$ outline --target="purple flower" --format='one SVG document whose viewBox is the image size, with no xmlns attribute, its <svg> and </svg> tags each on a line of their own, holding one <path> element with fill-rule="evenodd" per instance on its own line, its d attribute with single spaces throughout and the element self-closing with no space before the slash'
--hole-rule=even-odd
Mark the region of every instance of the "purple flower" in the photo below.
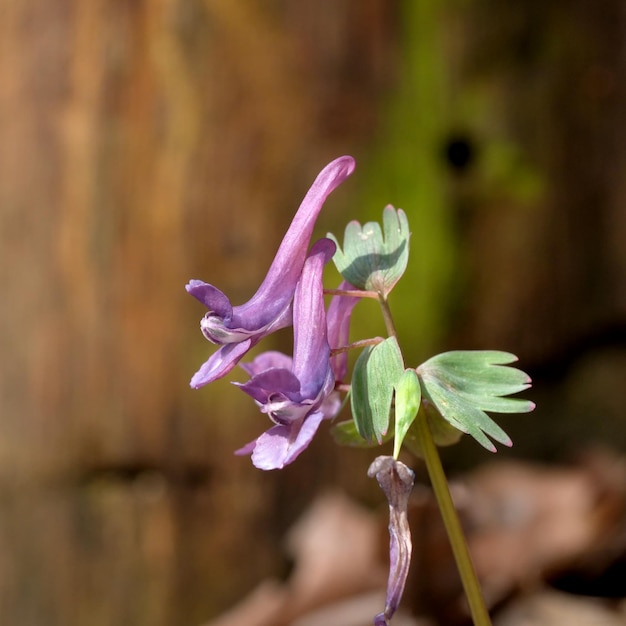
<svg viewBox="0 0 626 626">
<path fill-rule="evenodd" d="M 332 299 L 327 311 L 327 337 L 331 350 L 347 346 L 349 338 L 349 333 L 352 310 L 361 297 L 343 296 L 336 295 Z M 336 384 L 343 382 L 347 375 L 348 363 L 348 352 L 341 352 L 330 357 L 330 364 Z M 324 419 L 332 419 L 340 412 L 342 405 L 341 395 L 337 390 L 333 390 L 327 397 L 320 408 L 324 414 Z M 338 290 L 353 290 L 354 286 L 343 280 Z"/>
<path fill-rule="evenodd" d="M 264 469 L 273 469 L 291 462 L 308 444 L 314 435 L 322 419 L 334 419 L 342 405 L 340 394 L 334 390 L 334 384 L 324 386 L 321 402 L 315 415 L 309 415 L 296 434 L 296 444 L 293 448 L 294 454 L 289 456 L 289 460 L 279 466 L 266 464 L 261 465 L 260 456 L 267 448 L 272 441 L 275 445 L 284 443 L 285 430 L 275 427 L 257 439 L 236 451 L 238 455 L 249 454 L 256 450 L 253 461 L 257 467 Z M 345 347 L 349 336 L 349 327 L 352 310 L 360 298 L 345 296 L 334 296 L 328 309 L 326 320 L 328 345 L 332 348 Z M 252 362 L 240 364 L 242 368 L 257 381 L 264 379 L 260 375 L 271 369 L 275 370 L 279 369 L 292 371 L 294 361 L 291 357 L 276 351 L 268 351 L 258 355 Z M 340 382 L 345 378 L 347 371 L 347 353 L 341 353 L 330 358 L 330 366 L 334 381 Z M 342 290 L 355 289 L 345 281 L 338 288 Z M 262 402 L 257 401 L 262 408 L 262 412 L 268 412 Z M 297 320 L 294 325 L 294 334 L 300 326 Z M 270 437 L 276 437 L 283 440 L 270 440 Z M 256 449 L 260 439 L 261 447 Z M 295 432 L 299 424 L 293 426 Z M 317 413 L 322 413 L 321 419 Z M 287 374 L 284 378 L 291 378 Z M 265 396 L 269 395 L 265 389 Z M 272 421 L 277 421 L 275 416 Z M 294 319 L 300 319 L 297 315 Z"/>
<path fill-rule="evenodd" d="M 328 339 L 331 349 L 341 348 L 347 345 L 349 340 L 349 331 L 352 311 L 354 307 L 361 298 L 359 297 L 335 295 L 332 299 L 327 312 Z M 341 352 L 331 357 L 331 364 L 336 381 L 342 382 L 347 375 L 348 357 L 347 352 Z M 349 282 L 343 281 L 338 288 L 338 290 L 347 291 L 356 289 Z"/>
<path fill-rule="evenodd" d="M 331 364 L 322 281 L 323 267 L 335 252 L 335 244 L 326 238 L 315 243 L 304 264 L 301 276 L 295 291 L 293 304 L 294 346 L 293 359 L 278 352 L 264 352 L 252 362 L 243 366 L 252 378 L 246 383 L 237 385 L 257 402 L 262 412 L 267 414 L 275 425 L 236 453 L 241 454 L 252 453 L 253 464 L 262 470 L 279 469 L 292 462 L 309 444 L 326 414 L 323 405 L 333 390 L 335 380 Z"/>
<path fill-rule="evenodd" d="M 188 292 L 206 306 L 208 310 L 201 322 L 201 330 L 208 340 L 221 346 L 201 367 L 191 379 L 190 386 L 197 388 L 226 375 L 239 361 L 247 351 L 263 337 L 276 330 L 290 325 L 292 321 L 291 305 L 295 289 L 303 269 L 308 247 L 316 220 L 327 196 L 353 172 L 355 166 L 354 159 L 349 156 L 343 156 L 329 163 L 319 174 L 303 200 L 281 244 L 264 280 L 255 295 L 245 304 L 233 307 L 227 296 L 215 287 L 199 280 L 191 280 L 186 287 Z"/>
</svg>

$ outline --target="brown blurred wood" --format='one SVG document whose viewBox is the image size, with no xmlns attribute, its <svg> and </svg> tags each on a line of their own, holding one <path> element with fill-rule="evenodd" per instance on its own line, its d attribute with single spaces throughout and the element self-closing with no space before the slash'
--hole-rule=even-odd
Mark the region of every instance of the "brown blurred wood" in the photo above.
<svg viewBox="0 0 626 626">
<path fill-rule="evenodd" d="M 463 232 L 462 261 L 471 288 L 461 304 L 459 340 L 472 345 L 487 345 L 510 349 L 532 363 L 568 358 L 596 343 L 622 342 L 626 331 L 626 258 L 623 242 L 626 225 L 626 143 L 626 87 L 626 13 L 620 0 L 561 2 L 532 1 L 512 3 L 477 2 L 447 28 L 451 35 L 448 49 L 459 99 L 458 132 L 472 145 L 474 160 L 458 179 L 457 198 Z M 463 109 L 475 112 L 471 118 Z"/>
<path fill-rule="evenodd" d="M 217 0 L 158 0 L 147 4 L 120 0 L 4 0 L 0 25 L 0 287 L 4 296 L 0 308 L 0 547 L 0 623 L 27 626 L 200 623 L 241 595 L 262 576 L 278 568 L 279 514 L 293 509 L 284 483 L 254 470 L 247 459 L 234 459 L 230 453 L 266 427 L 252 406 L 231 393 L 227 382 L 201 392 L 188 390 L 189 377 L 212 350 L 198 332 L 202 307 L 184 293 L 184 284 L 193 277 L 217 283 L 238 303 L 253 293 L 292 214 L 320 167 L 340 154 L 371 126 L 374 102 L 365 96 L 386 80 L 382 60 L 388 41 L 386 2 L 308 4 L 303 12 L 299 4 Z M 335 194 L 334 209 L 345 206 L 349 192 Z M 315 488 L 289 478 L 299 495 Z"/>
<path fill-rule="evenodd" d="M 452 195 L 457 218 L 459 238 L 458 276 L 461 289 L 454 294 L 454 325 L 445 348 L 504 349 L 519 355 L 522 368 L 531 373 L 535 383 L 529 395 L 538 405 L 532 415 L 504 417 L 498 421 L 514 440 L 513 454 L 554 460 L 594 441 L 626 450 L 626 420 L 623 409 L 623 384 L 626 374 L 626 259 L 624 241 L 626 230 L 626 10 L 621 0 L 575 0 L 571 2 L 532 0 L 512 3 L 478 2 L 467 5 L 441 26 L 450 71 L 451 137 L 469 144 L 471 159 L 463 166 L 451 167 Z M 482 451 L 463 441 L 463 452 L 450 451 L 448 457 L 454 465 L 462 458 L 482 460 Z"/>
</svg>

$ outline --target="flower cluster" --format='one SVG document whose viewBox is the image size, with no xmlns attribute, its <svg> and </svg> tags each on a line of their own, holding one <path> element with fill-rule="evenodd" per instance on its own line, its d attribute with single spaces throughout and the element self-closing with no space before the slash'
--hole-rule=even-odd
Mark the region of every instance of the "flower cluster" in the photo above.
<svg viewBox="0 0 626 626">
<path fill-rule="evenodd" d="M 201 330 L 208 340 L 220 346 L 192 377 L 191 386 L 197 388 L 223 377 L 235 367 L 246 353 L 264 337 L 277 330 L 293 325 L 294 342 L 293 357 L 274 351 L 261 353 L 252 362 L 240 364 L 251 377 L 249 382 L 236 385 L 251 397 L 274 424 L 269 430 L 239 450 L 238 454 L 251 453 L 254 466 L 266 470 L 282 468 L 293 461 L 309 444 L 323 419 L 333 419 L 341 405 L 334 383 L 343 379 L 347 366 L 345 353 L 331 357 L 331 348 L 338 348 L 347 341 L 350 316 L 357 298 L 333 296 L 327 314 L 324 306 L 322 276 L 324 266 L 334 255 L 337 246 L 329 239 L 320 239 L 308 250 L 315 222 L 328 195 L 353 172 L 355 164 L 351 156 L 343 156 L 331 162 L 319 174 L 301 204 L 260 287 L 252 298 L 243 305 L 232 306 L 227 296 L 214 286 L 198 280 L 191 280 L 185 289 L 209 309 L 201 321 Z"/>
<path fill-rule="evenodd" d="M 374 618 L 375 626 L 388 626 L 401 601 L 411 558 L 411 538 L 406 512 L 415 474 L 398 459 L 402 445 L 426 462 L 455 552 L 476 623 L 489 623 L 471 566 L 462 561 L 460 530 L 435 446 L 455 443 L 465 432 L 490 451 L 497 451 L 492 440 L 511 446 L 511 439 L 487 413 L 529 412 L 535 407 L 529 400 L 506 397 L 529 388 L 531 380 L 524 372 L 510 366 L 517 357 L 502 351 L 451 351 L 434 356 L 417 367 L 406 367 L 387 298 L 407 268 L 411 232 L 404 211 L 387 205 L 383 212 L 383 225 L 353 221 L 347 225 L 342 247 L 332 234 L 309 247 L 315 222 L 328 195 L 354 171 L 353 157 L 345 156 L 332 161 L 320 172 L 297 212 L 258 291 L 247 303 L 235 307 L 219 289 L 196 279 L 189 282 L 186 290 L 209 309 L 200 323 L 205 338 L 221 347 L 195 373 L 190 384 L 195 389 L 224 376 L 264 337 L 278 329 L 293 326 L 293 356 L 269 350 L 240 365 L 251 376 L 247 382 L 234 384 L 253 399 L 274 425 L 235 453 L 251 454 L 253 465 L 264 470 L 279 469 L 294 461 L 309 444 L 323 420 L 335 418 L 342 404 L 338 389 L 346 390 L 347 348 L 362 348 L 349 382 L 352 419 L 335 425 L 332 432 L 340 444 L 375 446 L 394 439 L 393 456 L 377 456 L 367 475 L 376 478 L 389 503 L 390 563 L 385 609 Z M 366 339 L 347 345 L 352 311 L 360 296 L 378 299 L 388 337 Z M 326 311 L 322 281 L 324 265 L 332 258 L 343 279 Z"/>
</svg>

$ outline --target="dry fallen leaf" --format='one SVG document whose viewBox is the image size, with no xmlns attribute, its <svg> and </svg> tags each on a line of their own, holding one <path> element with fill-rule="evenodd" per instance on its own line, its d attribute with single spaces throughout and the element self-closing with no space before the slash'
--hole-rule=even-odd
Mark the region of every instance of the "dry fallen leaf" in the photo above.
<svg viewBox="0 0 626 626">
<path fill-rule="evenodd" d="M 528 596 L 522 596 L 514 601 L 494 619 L 494 626 L 624 626 L 624 616 L 619 615 L 604 603 L 595 598 L 579 597 L 553 591 L 544 590 Z"/>
<path fill-rule="evenodd" d="M 493 462 L 452 483 L 451 487 L 489 607 L 493 607 L 495 626 L 592 626 L 615 626 L 626 623 L 626 600 L 620 605 L 546 589 L 546 582 L 566 579 L 567 574 L 579 572 L 589 577 L 598 575 L 626 561 L 626 459 L 595 449 L 571 467 L 549 467 L 522 462 Z M 367 626 L 383 605 L 388 563 L 387 509 L 372 513 L 337 491 L 320 495 L 287 534 L 286 547 L 296 564 L 288 581 L 266 581 L 239 604 L 207 626 Z M 405 593 L 404 610 L 394 617 L 393 626 L 425 626 L 425 618 L 410 617 L 408 609 L 417 615 L 433 614 L 441 625 L 452 626 L 467 623 L 467 613 L 458 574 L 437 506 L 428 487 L 415 485 L 410 513 L 415 555 Z M 618 598 L 621 583 L 626 598 L 626 582 L 618 582 L 612 598 Z"/>
<path fill-rule="evenodd" d="M 319 496 L 288 533 L 287 548 L 294 560 L 295 566 L 290 579 L 285 583 L 266 581 L 235 607 L 220 617 L 204 626 L 278 626 L 292 624 L 299 616 L 335 601 L 373 590 L 382 590 L 383 600 L 377 611 L 384 605 L 384 591 L 387 573 L 386 566 L 379 558 L 378 549 L 379 522 L 376 515 L 361 507 L 340 492 L 329 492 Z"/>
</svg>

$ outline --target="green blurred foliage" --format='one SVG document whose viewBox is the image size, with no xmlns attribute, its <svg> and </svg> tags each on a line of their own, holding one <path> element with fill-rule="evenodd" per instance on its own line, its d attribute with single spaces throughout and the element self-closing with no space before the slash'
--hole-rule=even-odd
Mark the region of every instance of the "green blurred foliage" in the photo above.
<svg viewBox="0 0 626 626">
<path fill-rule="evenodd" d="M 400 81 L 395 92 L 383 106 L 384 121 L 378 143 L 360 171 L 360 221 L 380 220 L 384 206 L 391 204 L 406 211 L 412 233 L 409 263 L 406 273 L 391 295 L 390 300 L 400 340 L 408 366 L 415 365 L 436 347 L 447 327 L 446 320 L 454 278 L 455 258 L 455 241 L 446 189 L 446 174 L 440 146 L 446 125 L 445 88 L 445 64 L 440 49 L 440 14 L 444 3 L 435 1 L 402 3 L 400 20 L 402 29 Z M 354 336 L 377 334 L 370 319 L 355 315 Z"/>
</svg>

